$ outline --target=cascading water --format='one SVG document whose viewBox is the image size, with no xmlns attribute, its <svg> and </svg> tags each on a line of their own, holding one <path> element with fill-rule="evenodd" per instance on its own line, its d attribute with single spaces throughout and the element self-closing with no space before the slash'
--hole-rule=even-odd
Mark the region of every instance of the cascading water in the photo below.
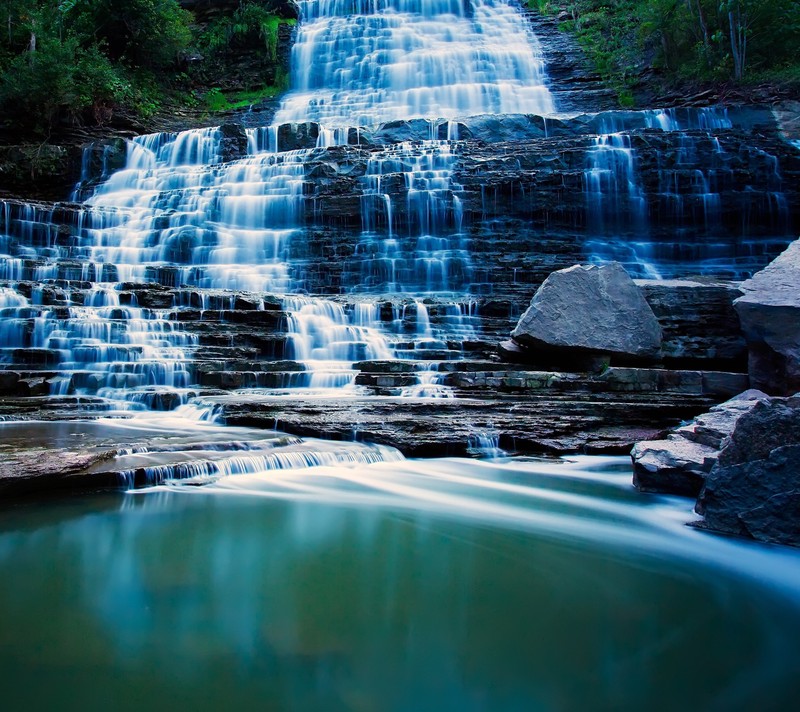
<svg viewBox="0 0 800 712">
<path fill-rule="evenodd" d="M 229 154 L 225 127 L 153 134 L 128 140 L 123 169 L 113 170 L 121 155 L 110 147 L 98 154 L 87 150 L 82 182 L 72 195 L 82 206 L 4 205 L 5 234 L 0 237 L 0 365 L 17 370 L 25 395 L 98 396 L 111 402 L 113 409 L 180 408 L 180 414 L 213 421 L 220 413 L 219 405 L 190 402 L 200 389 L 249 389 L 284 394 L 301 388 L 357 394 L 353 362 L 406 361 L 403 382 L 386 387 L 388 396 L 450 397 L 444 362 L 464 358 L 466 343 L 479 339 L 477 303 L 470 292 L 490 295 L 496 286 L 487 267 L 473 255 L 496 240 L 492 211 L 504 200 L 490 180 L 479 179 L 484 217 L 475 207 L 474 175 L 482 176 L 483 164 L 467 170 L 464 156 L 474 150 L 476 129 L 503 134 L 502 121 L 487 114 L 514 114 L 513 126 L 539 125 L 545 141 L 562 131 L 592 132 L 583 118 L 549 121 L 556 104 L 548 88 L 540 47 L 515 5 L 504 0 L 309 0 L 298 3 L 302 15 L 292 55 L 292 90 L 284 99 L 271 126 L 251 127 L 240 137 L 246 147 Z M 710 270 L 725 270 L 730 242 L 718 245 L 712 238 L 724 219 L 723 191 L 730 186 L 734 157 L 717 135 L 735 126 L 727 111 L 714 109 L 605 113 L 592 124 L 599 137 L 583 141 L 581 158 L 569 167 L 578 180 L 583 177 L 583 206 L 576 222 L 589 225 L 575 261 L 620 259 L 635 276 L 668 276 L 678 253 L 692 251 Z M 760 149 L 752 148 L 767 183 L 746 190 L 751 215 L 770 214 L 778 232 L 788 223 L 778 160 Z M 673 136 L 678 150 L 658 153 L 657 188 L 639 152 L 644 134 Z M 327 196 L 313 192 L 345 175 L 355 200 L 331 220 L 324 214 Z M 340 217 L 354 226 L 343 245 L 324 233 Z M 498 247 L 497 260 L 516 275 L 520 268 L 517 255 Z M 511 151 L 496 160 L 525 176 L 527 164 Z M 680 241 L 658 242 L 657 223 L 667 219 Z M 521 192 L 520 202 L 536 204 L 536 192 Z M 704 240 L 695 246 L 693 229 L 703 224 Z M 337 276 L 325 279 L 328 264 L 336 263 Z"/>
<path fill-rule="evenodd" d="M 600 115 L 599 134 L 588 147 L 584 180 L 587 225 L 589 236 L 584 248 L 590 261 L 620 260 L 634 276 L 654 279 L 681 273 L 680 265 L 691 264 L 694 272 L 741 278 L 750 273 L 736 264 L 764 252 L 764 238 L 750 236 L 768 229 L 783 245 L 790 239 L 792 230 L 777 157 L 756 147 L 748 147 L 748 174 L 759 177 L 760 186 L 746 185 L 737 213 L 738 225 L 726 223 L 725 211 L 732 212 L 732 205 L 723 206 L 723 197 L 741 190 L 736 166 L 737 156 L 727 151 L 719 136 L 747 126 L 747 116 L 740 127 L 726 108 L 711 107 L 696 109 L 645 110 L 634 117 L 624 113 Z M 649 136 L 668 135 L 667 149 L 655 151 L 656 165 L 646 167 L 650 184 L 646 186 L 636 146 L 647 146 Z M 760 215 L 758 225 L 750 219 L 753 214 Z"/>
<path fill-rule="evenodd" d="M 551 114 L 554 110 L 553 98 L 545 85 L 544 65 L 536 40 L 521 20 L 519 10 L 503 0 L 377 0 L 299 0 L 302 21 L 292 55 L 292 90 L 275 117 L 275 123 L 313 120 L 329 128 L 372 126 L 392 120 L 416 118 L 452 118 L 488 113 L 518 113 Z"/>
<path fill-rule="evenodd" d="M 100 285 L 80 303 L 67 300 L 70 317 L 57 323 L 46 310 L 37 315 L 41 325 L 33 343 L 12 343 L 53 351 L 61 371 L 73 373 L 52 386 L 57 392 L 79 391 L 149 405 L 160 402 L 152 387 L 181 391 L 191 384 L 190 366 L 198 338 L 167 319 L 184 305 L 176 302 L 161 310 L 116 302 L 115 283 L 155 283 L 194 290 L 242 290 L 290 294 L 300 285 L 290 259 L 291 244 L 301 236 L 304 171 L 313 149 L 280 152 L 277 125 L 287 121 L 319 121 L 319 146 L 346 142 L 350 128 L 413 117 L 437 119 L 484 113 L 550 113 L 554 110 L 537 44 L 512 7 L 503 2 L 401 2 L 394 3 L 300 2 L 302 21 L 292 57 L 292 92 L 286 97 L 272 127 L 248 132 L 248 158 L 223 163 L 218 128 L 142 136 L 128 142 L 125 168 L 107 176 L 105 153 L 101 182 L 87 199 L 77 230 L 77 244 L 58 256 L 80 259 Z M 365 223 L 358 250 L 363 257 L 361 282 L 353 290 L 372 292 L 463 293 L 469 286 L 469 264 L 456 185 L 450 180 L 458 142 L 432 139 L 421 143 L 402 143 L 375 154 L 362 181 Z M 352 384 L 352 361 L 395 358 L 398 351 L 417 358 L 449 348 L 427 328 L 408 346 L 400 333 L 397 349 L 391 346 L 376 319 L 366 324 L 363 316 L 330 301 L 288 296 L 283 299 L 288 337 L 286 356 L 302 363 L 306 372 L 292 383 L 323 388 Z M 404 205 L 395 205 L 380 185 L 383 178 L 399 176 L 403 183 Z M 408 215 L 408 234 L 393 230 L 393 211 Z M 23 216 L 19 224 L 36 224 L 30 216 Z M 447 127 L 448 138 L 457 137 L 457 128 Z M 17 268 L 6 262 L 7 273 Z"/>
<path fill-rule="evenodd" d="M 53 449 L 92 463 L 69 478 L 91 487 L 147 487 L 145 494 L 114 493 L 6 508 L 0 540 L 0 595 L 8 623 L 0 628 L 0 666 L 5 702 L 15 709 L 50 709 L 67 699 L 86 708 L 178 700 L 191 709 L 264 706 L 285 709 L 428 709 L 663 708 L 757 708 L 767 700 L 788 710 L 796 700 L 800 630 L 798 557 L 786 549 L 709 535 L 682 525 L 693 516 L 688 499 L 634 493 L 628 459 L 583 457 L 562 461 L 504 457 L 530 437 L 554 451 L 563 446 L 519 417 L 526 408 L 563 420 L 561 406 L 577 392 L 573 423 L 598 423 L 603 449 L 616 441 L 597 408 L 627 408 L 638 394 L 597 393 L 582 374 L 506 370 L 475 341 L 509 331 L 503 312 L 515 307 L 494 274 L 520 274 L 519 306 L 527 275 L 542 255 L 526 226 L 575 202 L 566 222 L 586 240 L 541 235 L 567 259 L 621 259 L 635 276 L 674 271 L 679 251 L 691 252 L 691 265 L 737 277 L 756 263 L 731 261 L 730 240 L 713 241 L 731 219 L 725 195 L 739 164 L 727 114 L 708 111 L 628 112 L 618 120 L 578 116 L 573 123 L 526 117 L 476 119 L 474 126 L 495 126 L 497 139 L 533 125 L 535 161 L 523 150 L 493 150 L 457 118 L 489 113 L 552 114 L 553 107 L 537 45 L 516 6 L 503 0 L 299 0 L 302 20 L 293 54 L 293 86 L 272 126 L 248 129 L 236 161 L 226 152 L 223 128 L 144 136 L 128 142 L 125 168 L 114 173 L 115 151 L 87 157 L 78 207 L 5 204 L 0 251 L 0 384 L 51 407 L 72 397 L 82 421 L 22 421 L 0 424 L 0 457 L 56 458 Z M 743 232 L 763 215 L 778 226 L 787 214 L 779 161 L 756 145 L 750 151 L 760 172 L 741 191 Z M 471 463 L 458 458 L 408 460 L 385 443 L 386 424 L 359 418 L 365 400 L 373 416 L 410 420 L 415 455 L 441 454 L 441 441 L 427 439 L 437 411 L 462 441 L 452 452 L 494 460 Z M 281 435 L 291 407 L 307 408 L 324 417 L 326 442 Z M 285 121 L 318 122 L 303 150 L 281 151 Z M 318 220 L 340 178 L 353 189 L 332 221 Z M 114 409 L 170 409 L 140 417 L 85 419 L 109 403 Z M 370 398 L 358 396 L 355 374 L 376 385 Z M 553 379 L 555 398 L 524 394 Z M 504 237 L 501 210 L 521 216 Z M 431 130 L 411 139 L 411 117 Z M 345 429 L 335 430 L 335 408 L 346 413 Z M 506 169 L 518 185 L 503 196 Z M 485 151 L 467 170 L 463 154 Z M 649 140 L 671 149 L 646 153 Z"/>
</svg>

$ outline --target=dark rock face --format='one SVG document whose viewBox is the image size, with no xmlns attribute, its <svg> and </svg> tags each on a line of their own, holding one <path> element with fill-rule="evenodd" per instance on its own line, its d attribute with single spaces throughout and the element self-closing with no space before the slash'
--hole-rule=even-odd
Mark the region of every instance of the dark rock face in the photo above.
<svg viewBox="0 0 800 712">
<path fill-rule="evenodd" d="M 773 262 L 741 285 L 744 295 L 735 301 L 735 305 L 749 349 L 749 371 L 752 385 L 775 395 L 788 395 L 800 390 L 800 240 L 793 243 Z"/>
<path fill-rule="evenodd" d="M 719 465 L 725 467 L 766 458 L 772 450 L 784 445 L 800 444 L 800 396 L 786 399 L 777 399 L 761 400 L 741 418 L 736 421 L 735 427 L 725 444 L 719 456 Z"/>
<path fill-rule="evenodd" d="M 720 279 L 743 279 L 761 266 L 800 230 L 800 156 L 775 135 L 774 123 L 749 136 L 739 128 L 709 132 L 663 132 L 645 128 L 642 112 L 616 112 L 559 120 L 531 116 L 473 117 L 460 122 L 459 133 L 470 137 L 456 144 L 450 192 L 441 198 L 449 207 L 457 198 L 461 217 L 459 239 L 450 241 L 454 256 L 461 243 L 468 243 L 469 261 L 452 266 L 450 291 L 469 287 L 473 293 L 523 300 L 552 272 L 582 262 L 617 260 L 636 278 L 649 274 L 640 255 L 644 250 L 663 276 L 688 277 L 709 269 L 702 264 L 713 259 L 711 274 Z M 417 120 L 390 124 L 358 136 L 358 143 L 315 150 L 307 163 L 304 210 L 307 240 L 292 246 L 292 259 L 313 262 L 304 287 L 311 292 L 331 294 L 378 285 L 384 279 L 370 257 L 370 246 L 355 238 L 367 224 L 377 224 L 371 244 L 386 239 L 387 216 L 382 203 L 363 199 L 367 164 L 387 156 L 385 144 L 406 139 L 421 140 L 431 137 L 431 122 Z M 642 197 L 635 203 L 623 195 L 589 196 L 586 182 L 596 134 L 606 121 L 628 128 Z M 416 211 L 409 210 L 408 187 L 404 173 L 382 173 L 381 191 L 391 203 L 393 234 L 399 258 L 413 260 L 418 229 Z M 312 146 L 313 129 L 281 127 L 287 146 Z M 457 231 L 455 208 L 445 212 L 442 235 Z M 590 206 L 596 198 L 606 224 L 597 225 Z M 701 174 L 715 192 L 704 194 L 694 184 Z M 317 270 L 320 255 L 338 259 Z M 778 183 L 784 198 L 780 208 L 774 197 Z M 689 141 L 691 152 L 681 148 L 681 140 Z"/>
<path fill-rule="evenodd" d="M 574 37 L 569 33 L 561 31 L 558 26 L 561 19 L 526 9 L 523 4 L 522 10 L 528 19 L 537 38 L 540 42 L 548 71 L 549 87 L 554 96 L 558 109 L 563 112 L 600 110 L 607 108 L 616 108 L 618 103 L 615 93 L 603 84 L 600 78 L 591 68 L 581 48 Z"/>
<path fill-rule="evenodd" d="M 221 160 L 225 162 L 235 160 L 243 157 L 247 155 L 248 145 L 248 140 L 243 124 L 232 122 L 221 124 L 219 130 L 222 137 L 221 140 L 220 150 Z"/>
<path fill-rule="evenodd" d="M 612 263 L 602 266 L 576 266 L 552 273 L 535 294 L 528 309 L 523 315 L 511 335 L 516 342 L 531 349 L 558 350 L 605 353 L 641 359 L 653 358 L 660 353 L 661 331 L 655 316 L 639 290 L 620 264 Z"/>
<path fill-rule="evenodd" d="M 733 303 L 742 293 L 736 284 L 715 282 L 711 280 L 698 281 L 690 280 L 637 280 L 637 284 L 657 318 L 662 330 L 662 352 L 665 363 L 674 364 L 686 364 L 697 361 L 729 370 L 744 370 L 746 366 L 747 348 Z"/>
<path fill-rule="evenodd" d="M 705 517 L 701 527 L 721 532 L 750 537 L 762 541 L 800 545 L 800 397 L 761 400 L 737 420 L 730 436 L 724 441 L 724 445 L 699 497 L 696 510 Z"/>
<path fill-rule="evenodd" d="M 634 470 L 633 481 L 638 490 L 695 497 L 699 494 L 707 477 L 719 459 L 722 446 L 732 434 L 740 419 L 768 399 L 767 395 L 759 391 L 749 390 L 713 408 L 707 413 L 698 416 L 688 424 L 677 429 L 664 439 L 638 442 L 631 452 Z"/>
<path fill-rule="evenodd" d="M 697 511 L 704 515 L 703 527 L 716 531 L 749 537 L 764 542 L 772 542 L 800 546 L 800 444 L 772 449 L 767 458 L 749 461 L 734 465 L 718 467 L 709 478 L 698 502 Z"/>
</svg>

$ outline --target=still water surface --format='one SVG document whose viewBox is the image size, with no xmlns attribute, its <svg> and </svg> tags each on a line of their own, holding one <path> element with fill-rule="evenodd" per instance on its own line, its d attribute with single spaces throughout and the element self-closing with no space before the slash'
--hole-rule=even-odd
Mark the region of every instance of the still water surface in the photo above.
<svg viewBox="0 0 800 712">
<path fill-rule="evenodd" d="M 800 679 L 800 560 L 797 551 L 718 538 L 683 526 L 693 517 L 688 500 L 637 495 L 632 489 L 626 458 L 579 458 L 568 462 L 435 460 L 395 462 L 229 477 L 204 488 L 172 487 L 13 505 L 0 512 L 0 705 L 5 710 L 233 709 L 338 711 L 675 709 L 793 709 Z"/>
</svg>

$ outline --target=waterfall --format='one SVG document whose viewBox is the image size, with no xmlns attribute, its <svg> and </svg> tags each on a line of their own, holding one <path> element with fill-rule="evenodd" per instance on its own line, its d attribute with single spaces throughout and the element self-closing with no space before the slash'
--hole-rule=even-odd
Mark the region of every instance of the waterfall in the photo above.
<svg viewBox="0 0 800 712">
<path fill-rule="evenodd" d="M 735 176 L 744 174 L 740 153 L 726 144 L 727 132 L 746 127 L 728 110 L 685 109 L 603 113 L 584 117 L 557 116 L 539 45 L 517 5 L 509 0 L 298 0 L 301 19 L 291 57 L 291 86 L 270 125 L 242 129 L 243 155 L 231 158 L 225 130 L 217 127 L 143 135 L 125 142 L 124 167 L 119 146 L 85 154 L 82 180 L 72 197 L 81 205 L 3 203 L 0 254 L 0 368 L 18 373 L 19 391 L 26 395 L 97 396 L 120 410 L 173 409 L 187 419 L 214 420 L 222 411 L 195 402 L 200 389 L 254 389 L 295 396 L 299 388 L 358 395 L 356 362 L 401 361 L 403 379 L 386 387 L 389 396 L 456 397 L 441 363 L 466 358 L 481 333 L 476 294 L 490 299 L 504 274 L 525 276 L 550 264 L 529 253 L 570 233 L 557 259 L 623 262 L 634 276 L 667 277 L 685 253 L 701 266 L 684 270 L 740 277 L 778 245 L 791 227 L 778 159 L 756 146 L 747 151 L 760 170 L 742 192 L 742 231 L 749 238 L 763 215 L 774 229 L 773 244 L 743 241 L 734 250 L 752 252 L 741 260 L 719 234 L 729 229 L 731 207 L 722 201 Z M 666 138 L 674 149 L 642 158 L 647 142 Z M 549 234 L 548 220 L 564 208 L 569 229 Z M 536 139 L 521 151 L 491 145 L 523 136 Z M 560 188 L 538 206 L 537 180 Z M 512 174 L 513 196 L 503 198 L 505 173 Z M 665 241 L 658 233 L 660 223 L 674 230 Z M 542 161 L 528 159 L 536 152 L 553 156 Z M 478 145 L 484 153 L 468 164 Z"/>
<path fill-rule="evenodd" d="M 553 109 L 538 45 L 512 5 L 491 0 L 360 2 L 300 1 L 302 21 L 292 55 L 292 90 L 284 99 L 272 126 L 247 130 L 248 157 L 221 163 L 221 132 L 216 128 L 140 136 L 128 142 L 125 167 L 103 179 L 84 203 L 88 209 L 79 226 L 80 248 L 73 250 L 96 279 L 106 280 L 79 305 L 70 305 L 70 318 L 58 326 L 50 313 L 40 313 L 42 347 L 56 352 L 60 369 L 77 371 L 89 363 L 94 377 L 74 377 L 70 388 L 147 405 L 157 399 L 151 388 L 186 389 L 191 383 L 190 365 L 198 339 L 167 319 L 183 306 L 177 302 L 160 311 L 110 303 L 116 293 L 112 283 L 155 283 L 196 290 L 243 290 L 291 295 L 303 284 L 289 254 L 302 232 L 303 183 L 313 149 L 280 151 L 277 126 L 283 122 L 319 122 L 319 147 L 347 142 L 348 127 L 371 126 L 398 118 L 445 119 L 483 113 L 551 113 Z M 394 145 L 371 157 L 363 184 L 364 223 L 358 251 L 365 257 L 356 291 L 463 292 L 469 284 L 469 265 L 456 186 L 451 179 L 459 131 L 448 122 L 447 139 Z M 289 381 L 317 388 L 352 386 L 352 361 L 414 357 L 448 350 L 446 344 L 428 333 L 404 349 L 391 346 L 377 319 L 368 324 L 337 302 L 287 295 L 281 303 L 287 315 L 287 356 L 304 364 L 305 371 Z M 406 204 L 396 205 L 380 183 L 384 175 L 401 176 Z M 401 210 L 411 217 L 408 235 L 394 234 L 392 213 Z"/>
<path fill-rule="evenodd" d="M 540 47 L 516 8 L 504 0 L 378 0 L 374 2 L 346 0 L 299 0 L 301 23 L 291 59 L 291 90 L 274 119 L 276 123 L 315 121 L 327 127 L 371 126 L 392 120 L 416 118 L 452 118 L 482 114 L 516 113 L 551 114 L 554 110 L 553 99 L 545 84 L 545 72 Z"/>
</svg>

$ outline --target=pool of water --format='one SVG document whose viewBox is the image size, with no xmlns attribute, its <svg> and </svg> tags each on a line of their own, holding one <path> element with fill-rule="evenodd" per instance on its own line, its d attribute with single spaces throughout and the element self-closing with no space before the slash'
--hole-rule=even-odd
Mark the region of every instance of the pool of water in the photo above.
<svg viewBox="0 0 800 712">
<path fill-rule="evenodd" d="M 689 500 L 640 495 L 631 488 L 629 462 L 623 458 L 579 458 L 552 462 L 518 459 L 483 462 L 452 459 L 291 470 L 224 478 L 207 487 L 163 486 L 141 491 L 8 504 L 0 511 L 0 685 L 3 709 L 394 710 L 794 709 L 800 670 L 800 551 L 716 537 L 684 526 L 694 518 Z"/>
</svg>

